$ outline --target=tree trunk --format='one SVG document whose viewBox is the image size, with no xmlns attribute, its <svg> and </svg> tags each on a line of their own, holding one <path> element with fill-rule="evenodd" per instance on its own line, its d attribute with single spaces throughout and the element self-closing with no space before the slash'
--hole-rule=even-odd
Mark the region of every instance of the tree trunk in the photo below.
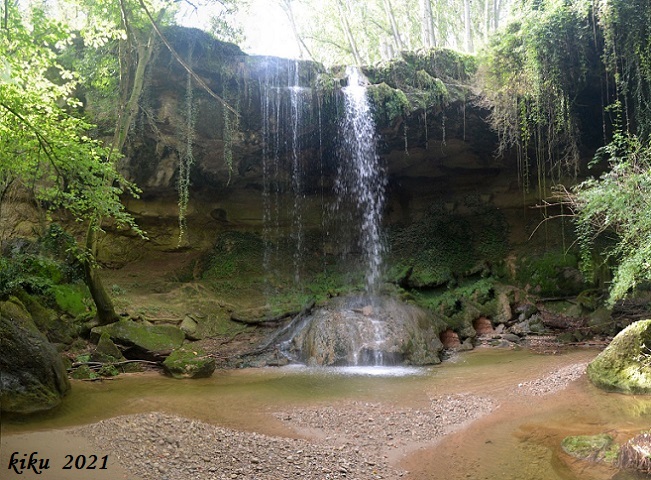
<svg viewBox="0 0 651 480">
<path fill-rule="evenodd" d="M 359 53 L 356 43 L 346 16 L 341 3 L 341 0 L 337 0 L 336 4 L 338 9 L 339 17 L 340 21 L 351 50 L 356 66 L 361 66 L 363 62 Z"/>
<path fill-rule="evenodd" d="M 290 22 L 291 27 L 299 49 L 301 59 L 304 58 L 303 52 L 305 52 L 309 58 L 309 59 L 314 60 L 314 58 L 311 53 L 300 34 L 299 34 L 298 30 L 291 5 L 291 0 L 282 0 L 281 5 L 287 16 Z"/>
<path fill-rule="evenodd" d="M 97 220 L 93 219 L 89 221 L 89 225 L 86 237 L 86 248 L 89 256 L 82 261 L 86 283 L 96 307 L 98 320 L 100 325 L 106 325 L 118 321 L 119 317 L 116 312 L 113 302 L 103 285 L 94 261 L 97 247 Z"/>
<path fill-rule="evenodd" d="M 124 114 L 119 117 L 114 134 L 112 149 L 117 152 L 122 152 L 126 141 L 129 130 L 134 121 L 139 109 L 138 102 L 144 86 L 145 75 L 145 71 L 150 61 L 153 50 L 154 38 L 153 30 L 146 42 L 138 42 L 136 47 L 137 51 L 137 62 L 130 91 L 127 95 L 129 99 L 124 107 Z"/>
<path fill-rule="evenodd" d="M 397 51 L 401 51 L 404 50 L 404 46 L 402 40 L 400 36 L 399 30 L 390 0 L 384 0 L 384 5 L 387 18 L 391 27 L 394 43 Z"/>
<path fill-rule="evenodd" d="M 472 34 L 471 13 L 471 0 L 464 0 L 464 12 L 465 34 L 465 49 L 467 53 L 474 53 L 474 46 Z"/>
<path fill-rule="evenodd" d="M 423 46 L 426 48 L 431 48 L 436 46 L 436 41 L 431 0 L 420 0 L 421 14 L 421 34 Z"/>
<path fill-rule="evenodd" d="M 493 30 L 497 30 L 499 27 L 499 21 L 501 13 L 501 0 L 494 0 L 493 9 Z"/>
<path fill-rule="evenodd" d="M 491 0 L 485 0 L 484 11 L 484 41 L 485 45 L 488 41 L 488 37 L 490 32 L 490 27 L 491 21 L 490 23 L 491 5 Z"/>
<path fill-rule="evenodd" d="M 152 56 L 155 32 L 152 30 L 146 41 L 137 41 L 136 49 L 137 59 L 132 81 L 126 73 L 129 69 L 128 65 L 122 66 L 126 76 L 122 78 L 128 84 L 124 86 L 122 98 L 128 100 L 120 107 L 113 140 L 111 150 L 115 152 L 121 152 L 125 145 L 129 130 L 134 121 L 139 109 L 138 103 L 144 86 L 145 72 Z M 89 258 L 84 260 L 83 264 L 85 280 L 97 309 L 97 316 L 100 324 L 105 325 L 118 321 L 119 317 L 116 312 L 112 299 L 104 287 L 95 262 L 97 251 L 97 238 L 101 219 L 95 218 L 89 221 L 89 225 L 86 235 L 86 251 Z"/>
</svg>

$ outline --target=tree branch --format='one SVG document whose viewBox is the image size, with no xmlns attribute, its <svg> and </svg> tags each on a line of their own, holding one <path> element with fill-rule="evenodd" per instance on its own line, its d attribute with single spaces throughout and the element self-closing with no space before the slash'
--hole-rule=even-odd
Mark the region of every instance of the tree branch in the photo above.
<svg viewBox="0 0 651 480">
<path fill-rule="evenodd" d="M 19 113 L 11 107 L 5 104 L 0 102 L 0 106 L 1 106 L 13 115 L 33 132 L 42 148 L 46 156 L 55 170 L 59 178 L 63 178 L 60 171 L 57 166 L 55 160 L 57 157 L 52 146 L 44 135 L 25 118 Z"/>
<path fill-rule="evenodd" d="M 146 14 L 157 34 L 173 56 L 184 68 L 199 85 L 211 96 L 217 100 L 226 108 L 234 114 L 239 117 L 239 113 L 222 98 L 215 93 L 193 70 L 180 56 L 166 38 L 161 31 L 145 4 L 143 0 L 139 0 L 140 5 Z"/>
</svg>

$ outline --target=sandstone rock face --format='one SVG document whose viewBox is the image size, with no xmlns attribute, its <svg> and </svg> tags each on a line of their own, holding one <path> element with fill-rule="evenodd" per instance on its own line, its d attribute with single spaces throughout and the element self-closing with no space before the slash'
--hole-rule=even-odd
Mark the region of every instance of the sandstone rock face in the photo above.
<svg viewBox="0 0 651 480">
<path fill-rule="evenodd" d="M 460 347 L 461 343 L 459 337 L 457 333 L 450 329 L 447 329 L 441 333 L 441 341 L 444 348 L 449 349 L 456 349 Z"/>
<path fill-rule="evenodd" d="M 488 318 L 484 317 L 480 317 L 473 322 L 473 327 L 478 335 L 490 335 L 495 333 L 494 329 L 491 322 Z"/>
<path fill-rule="evenodd" d="M 70 386 L 62 359 L 54 347 L 36 327 L 30 315 L 20 301 L 11 297 L 7 302 L 0 302 L 0 336 L 2 340 L 2 348 L 0 348 L 0 411 L 10 413 L 27 414 L 51 409 L 59 405 Z"/>
<path fill-rule="evenodd" d="M 428 312 L 412 305 L 402 303 L 392 298 L 378 297 L 346 297 L 331 300 L 329 304 L 315 311 L 303 320 L 296 330 L 288 345 L 288 352 L 297 359 L 309 365 L 338 366 L 347 365 L 388 365 L 401 364 L 423 365 L 440 363 L 439 354 L 443 347 L 439 339 L 439 332 L 443 325 Z"/>
<path fill-rule="evenodd" d="M 651 320 L 642 320 L 632 324 L 618 334 L 607 348 L 602 352 L 588 365 L 587 372 L 590 379 L 596 386 L 606 390 L 632 394 L 651 394 Z"/>
</svg>

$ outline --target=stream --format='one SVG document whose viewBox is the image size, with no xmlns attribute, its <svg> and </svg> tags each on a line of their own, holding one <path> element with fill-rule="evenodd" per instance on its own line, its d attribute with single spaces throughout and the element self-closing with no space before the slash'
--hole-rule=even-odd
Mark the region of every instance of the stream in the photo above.
<svg viewBox="0 0 651 480">
<path fill-rule="evenodd" d="M 491 413 L 473 422 L 469 427 L 445 437 L 438 443 L 422 447 L 401 459 L 397 466 L 410 472 L 403 477 L 412 480 L 457 479 L 564 479 L 587 480 L 613 478 L 614 470 L 569 459 L 560 451 L 560 441 L 567 435 L 610 433 L 619 441 L 651 426 L 651 398 L 604 393 L 592 386 L 584 375 L 559 392 L 543 395 L 522 395 L 520 387 L 568 365 L 590 361 L 598 352 L 592 349 L 574 350 L 556 355 L 539 355 L 526 350 L 477 349 L 457 356 L 437 366 L 422 368 L 380 367 L 356 368 L 308 368 L 299 366 L 222 371 L 207 380 L 175 380 L 153 373 L 127 375 L 101 382 L 73 381 L 72 391 L 56 411 L 21 421 L 2 419 L 2 471 L 6 471 L 10 454 L 17 449 L 31 449 L 45 455 L 52 447 L 52 435 L 70 427 L 91 423 L 119 415 L 156 411 L 195 419 L 233 429 L 277 436 L 297 436 L 294 432 L 272 414 L 297 407 L 344 404 L 351 401 L 380 403 L 400 408 L 424 408 L 434 397 L 451 394 L 471 394 L 491 399 L 498 407 Z M 76 476 L 58 477 L 46 471 L 38 477 L 47 480 L 84 478 L 90 480 L 101 476 Z M 14 474 L 10 478 L 31 478 Z M 619 474 L 618 479 L 635 478 Z"/>
</svg>

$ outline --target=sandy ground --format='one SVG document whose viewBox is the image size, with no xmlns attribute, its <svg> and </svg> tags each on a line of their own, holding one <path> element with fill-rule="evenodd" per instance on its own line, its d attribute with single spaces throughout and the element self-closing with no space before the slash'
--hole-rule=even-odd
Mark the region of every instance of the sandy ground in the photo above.
<svg viewBox="0 0 651 480">
<path fill-rule="evenodd" d="M 274 436 L 225 428 L 194 420 L 155 412 L 110 418 L 93 424 L 70 429 L 6 436 L 2 440 L 0 479 L 82 480 L 127 479 L 133 480 L 238 479 L 273 480 L 287 478 L 317 479 L 322 480 L 352 478 L 359 479 L 446 478 L 428 473 L 432 449 L 439 449 L 447 460 L 430 467 L 444 475 L 445 468 L 454 469 L 457 461 L 472 462 L 471 452 L 466 452 L 466 458 L 459 454 L 459 442 L 469 444 L 481 437 L 492 420 L 509 416 L 500 405 L 506 396 L 496 399 L 470 394 L 434 396 L 428 405 L 419 409 L 392 406 L 380 403 L 340 402 L 327 406 L 304 407 L 272 412 L 272 419 L 281 421 L 287 428 L 287 436 Z M 585 362 L 564 366 L 531 381 L 513 384 L 507 395 L 525 412 L 528 401 L 535 401 L 564 389 L 584 373 Z M 50 459 L 49 469 L 37 475 L 32 468 L 19 475 L 10 465 L 11 456 L 21 459 L 36 451 L 39 459 Z M 103 456 L 108 455 L 105 469 L 62 469 L 68 459 L 84 455 L 89 463 L 93 454 L 98 457 L 97 467 L 101 466 Z M 439 441 L 456 432 L 460 440 L 438 447 Z"/>
</svg>

